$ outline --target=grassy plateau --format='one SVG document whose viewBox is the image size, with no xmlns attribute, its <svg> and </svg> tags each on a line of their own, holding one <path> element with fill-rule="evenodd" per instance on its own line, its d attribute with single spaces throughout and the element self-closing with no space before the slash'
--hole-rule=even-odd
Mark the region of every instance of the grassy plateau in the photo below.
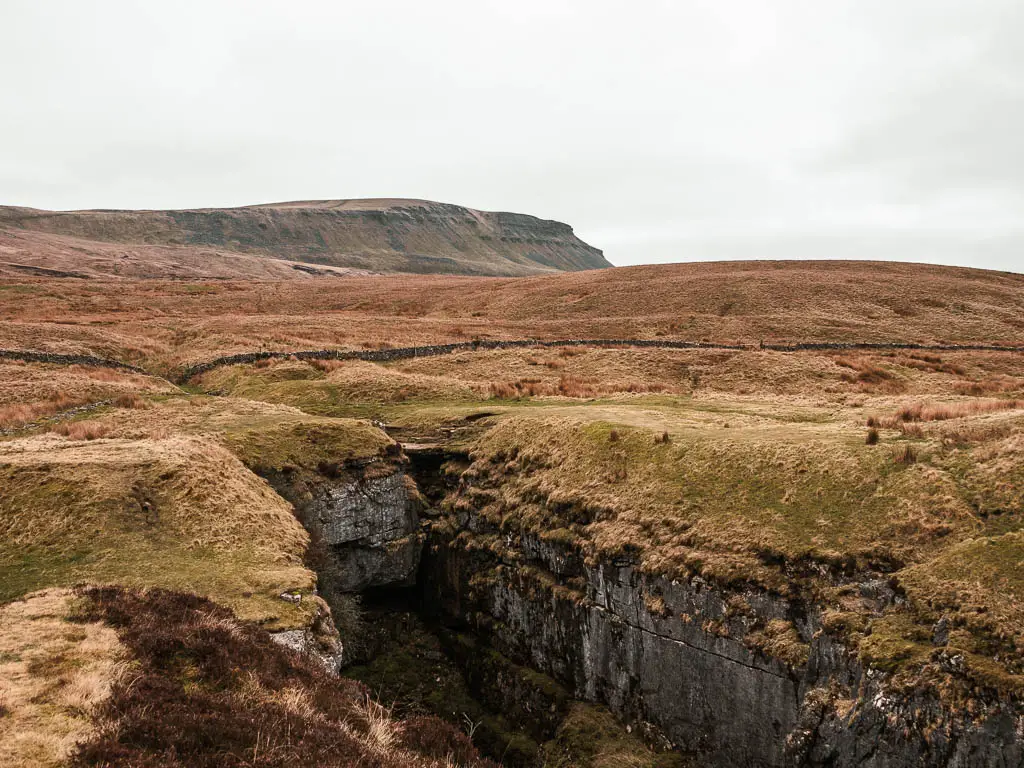
<svg viewBox="0 0 1024 768">
<path fill-rule="evenodd" d="M 246 678 L 216 654 L 215 638 L 235 644 L 246 659 L 265 653 L 256 629 L 303 628 L 320 607 L 306 556 L 310 541 L 291 508 L 259 475 L 288 468 L 314 473 L 347 462 L 390 461 L 398 442 L 438 444 L 469 455 L 444 509 L 473 509 L 507 533 L 531 532 L 575 549 L 592 562 L 630 551 L 647 573 L 761 589 L 815 606 L 829 632 L 895 685 L 915 686 L 936 673 L 932 628 L 943 621 L 970 684 L 1016 698 L 1024 694 L 1024 354 L 1019 352 L 887 349 L 784 352 L 759 349 L 759 342 L 899 342 L 1017 346 L 1024 344 L 1024 276 L 928 266 L 839 262 L 746 263 L 638 267 L 533 277 L 360 276 L 295 280 L 137 280 L 13 277 L 0 286 L 0 348 L 102 356 L 139 365 L 147 374 L 78 365 L 0 361 L 0 738 L 3 764 L 150 764 L 181 735 L 168 725 L 143 753 L 136 737 L 112 737 L 105 723 L 122 722 L 121 734 L 155 728 L 127 680 L 138 674 L 180 715 L 193 692 L 210 718 L 231 730 L 244 710 L 275 734 L 234 741 L 238 765 L 276 765 L 326 754 L 320 736 L 272 744 L 286 725 L 303 734 L 320 722 L 352 752 L 389 765 L 486 764 L 466 740 L 436 724 L 436 743 L 417 743 L 413 728 L 343 683 L 344 713 L 326 702 L 326 682 L 304 666 L 291 674 L 274 655 Z M 238 352 L 385 348 L 476 339 L 635 338 L 745 344 L 744 350 L 591 347 L 478 350 L 395 362 L 274 360 L 215 368 L 183 384 L 173 383 L 184 366 Z M 595 751 L 551 766 L 624 764 L 633 742 L 601 725 L 605 715 L 580 704 L 557 738 L 593 742 Z M 159 622 L 207 629 L 169 669 L 161 669 L 159 640 L 144 635 Z M 766 629 L 761 649 L 799 666 L 802 657 L 782 628 Z M 871 578 L 886 579 L 901 599 L 882 609 L 850 585 Z M 164 764 L 206 764 L 200 751 L 181 752 Z M 307 596 L 299 604 L 281 599 L 283 593 Z"/>
</svg>

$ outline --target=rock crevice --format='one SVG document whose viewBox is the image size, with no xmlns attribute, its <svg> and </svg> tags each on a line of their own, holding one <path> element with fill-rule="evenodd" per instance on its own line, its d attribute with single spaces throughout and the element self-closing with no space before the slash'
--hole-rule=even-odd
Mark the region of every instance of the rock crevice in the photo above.
<svg viewBox="0 0 1024 768">
<path fill-rule="evenodd" d="M 889 768 L 908 766 L 980 767 L 1021 765 L 1024 758 L 1024 712 L 1018 703 L 980 692 L 970 708 L 951 706 L 935 686 L 906 690 L 894 685 L 889 674 L 864 666 L 855 653 L 825 629 L 820 610 L 753 587 L 725 589 L 698 576 L 679 581 L 646 574 L 629 560 L 589 563 L 569 546 L 544 542 L 532 536 L 496 536 L 490 525 L 471 511 L 461 527 L 434 530 L 421 572 L 428 605 L 450 621 L 469 628 L 514 661 L 526 663 L 566 685 L 576 698 L 604 703 L 626 721 L 716 766 L 817 766 Z M 755 640 L 770 625 L 788 627 L 789 646 L 769 656 Z"/>
<path fill-rule="evenodd" d="M 471 509 L 420 524 L 418 494 L 406 477 L 407 466 L 398 464 L 321 482 L 310 490 L 300 510 L 310 527 L 332 551 L 346 591 L 414 585 L 421 612 L 475 638 L 474 643 L 555 680 L 575 699 L 603 704 L 652 740 L 698 756 L 710 766 L 769 768 L 812 766 L 883 768 L 939 766 L 946 768 L 1007 768 L 1024 764 L 1024 709 L 1014 700 L 977 691 L 970 708 L 951 705 L 937 686 L 897 687 L 887 673 L 864 665 L 859 657 L 826 629 L 820 609 L 750 585 L 725 587 L 698 576 L 675 580 L 643 572 L 635 560 L 590 561 L 569 542 L 549 542 L 530 532 L 509 536 Z M 772 644 L 770 654 L 758 639 L 771 626 L 784 628 L 785 644 Z M 877 596 L 880 607 L 893 600 L 886 589 L 866 579 L 863 593 Z"/>
</svg>

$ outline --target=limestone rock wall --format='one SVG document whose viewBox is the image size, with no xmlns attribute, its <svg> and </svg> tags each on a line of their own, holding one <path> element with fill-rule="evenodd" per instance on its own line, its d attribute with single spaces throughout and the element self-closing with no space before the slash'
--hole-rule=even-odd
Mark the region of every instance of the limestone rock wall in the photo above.
<svg viewBox="0 0 1024 768">
<path fill-rule="evenodd" d="M 337 589 L 352 592 L 379 586 L 408 585 L 414 581 L 423 541 L 419 528 L 419 519 L 409 492 L 404 471 L 397 468 L 389 473 L 368 477 L 357 476 L 337 483 L 325 482 L 314 491 L 312 500 L 306 505 L 306 519 L 333 554 L 337 563 Z"/>
<path fill-rule="evenodd" d="M 824 631 L 814 607 L 794 604 L 780 597 L 752 589 L 728 593 L 704 580 L 672 581 L 643 574 L 629 559 L 587 566 L 575 552 L 531 537 L 502 536 L 471 515 L 461 531 L 432 533 L 423 574 L 426 605 L 450 621 L 469 626 L 505 654 L 561 681 L 578 698 L 605 703 L 626 720 L 685 750 L 706 755 L 709 766 L 818 766 L 884 768 L 931 766 L 963 768 L 1024 765 L 1024 708 L 996 697 L 979 697 L 972 711 L 944 706 L 936 690 L 894 691 L 884 674 L 862 668 L 855 656 Z M 750 639 L 771 622 L 792 628 L 793 636 L 785 659 L 765 654 Z"/>
</svg>

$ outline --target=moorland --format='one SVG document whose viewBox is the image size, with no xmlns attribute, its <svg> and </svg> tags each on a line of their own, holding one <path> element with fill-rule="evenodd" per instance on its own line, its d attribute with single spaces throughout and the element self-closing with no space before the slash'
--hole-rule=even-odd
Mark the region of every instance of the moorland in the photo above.
<svg viewBox="0 0 1024 768">
<path fill-rule="evenodd" d="M 739 262 L 622 268 L 517 277 L 356 274 L 289 279 L 167 279 L 7 274 L 0 290 L 0 421 L 0 764 L 257 765 L 673 765 L 692 758 L 718 765 L 951 765 L 1014 764 L 1024 682 L 1024 276 L 979 270 L 874 262 Z M 402 535 L 328 542 L 332 558 L 359 557 L 361 586 L 332 591 L 322 540 L 334 531 L 319 500 L 354 482 L 372 488 L 397 471 L 404 476 Z M 341 679 L 269 640 L 268 633 L 311 632 L 322 656 L 366 644 L 367 623 L 395 617 L 369 600 L 372 589 L 404 594 L 404 619 L 443 627 L 417 630 L 414 650 L 391 639 L 342 659 Z M 678 690 L 659 692 L 637 664 L 688 688 L 697 685 L 665 655 L 682 646 L 709 660 L 699 705 Z M 450 354 L 383 360 L 295 357 L 299 351 L 359 352 L 460 343 Z M 286 354 L 189 374 L 191 365 L 261 350 Z M 133 367 L 18 359 L 26 351 L 103 358 Z M 433 676 L 446 697 L 430 696 L 421 666 L 455 660 Z M 609 617 L 620 619 L 617 640 L 588 647 Z M 791 699 L 786 705 L 760 703 L 768 679 Z M 699 343 L 687 349 L 630 345 L 629 340 Z M 584 645 L 615 662 L 573 660 Z M 749 680 L 714 671 L 725 657 Z M 490 666 L 467 667 L 462 642 Z M 502 339 L 532 342 L 512 349 L 487 346 Z M 497 687 L 505 704 L 486 701 Z"/>
</svg>

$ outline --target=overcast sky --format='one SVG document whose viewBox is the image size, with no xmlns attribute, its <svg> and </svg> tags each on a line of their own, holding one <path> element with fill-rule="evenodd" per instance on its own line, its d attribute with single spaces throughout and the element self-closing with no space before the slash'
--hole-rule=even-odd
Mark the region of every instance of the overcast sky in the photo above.
<svg viewBox="0 0 1024 768">
<path fill-rule="evenodd" d="M 1024 271 L 1024 3 L 1019 0 L 540 0 L 186 1 L 1 0 L 0 203 L 58 209 L 96 207 L 157 208 L 216 206 L 311 198 L 420 197 L 493 210 L 512 210 L 565 221 L 617 264 L 737 258 L 868 258 L 914 260 Z"/>
</svg>

